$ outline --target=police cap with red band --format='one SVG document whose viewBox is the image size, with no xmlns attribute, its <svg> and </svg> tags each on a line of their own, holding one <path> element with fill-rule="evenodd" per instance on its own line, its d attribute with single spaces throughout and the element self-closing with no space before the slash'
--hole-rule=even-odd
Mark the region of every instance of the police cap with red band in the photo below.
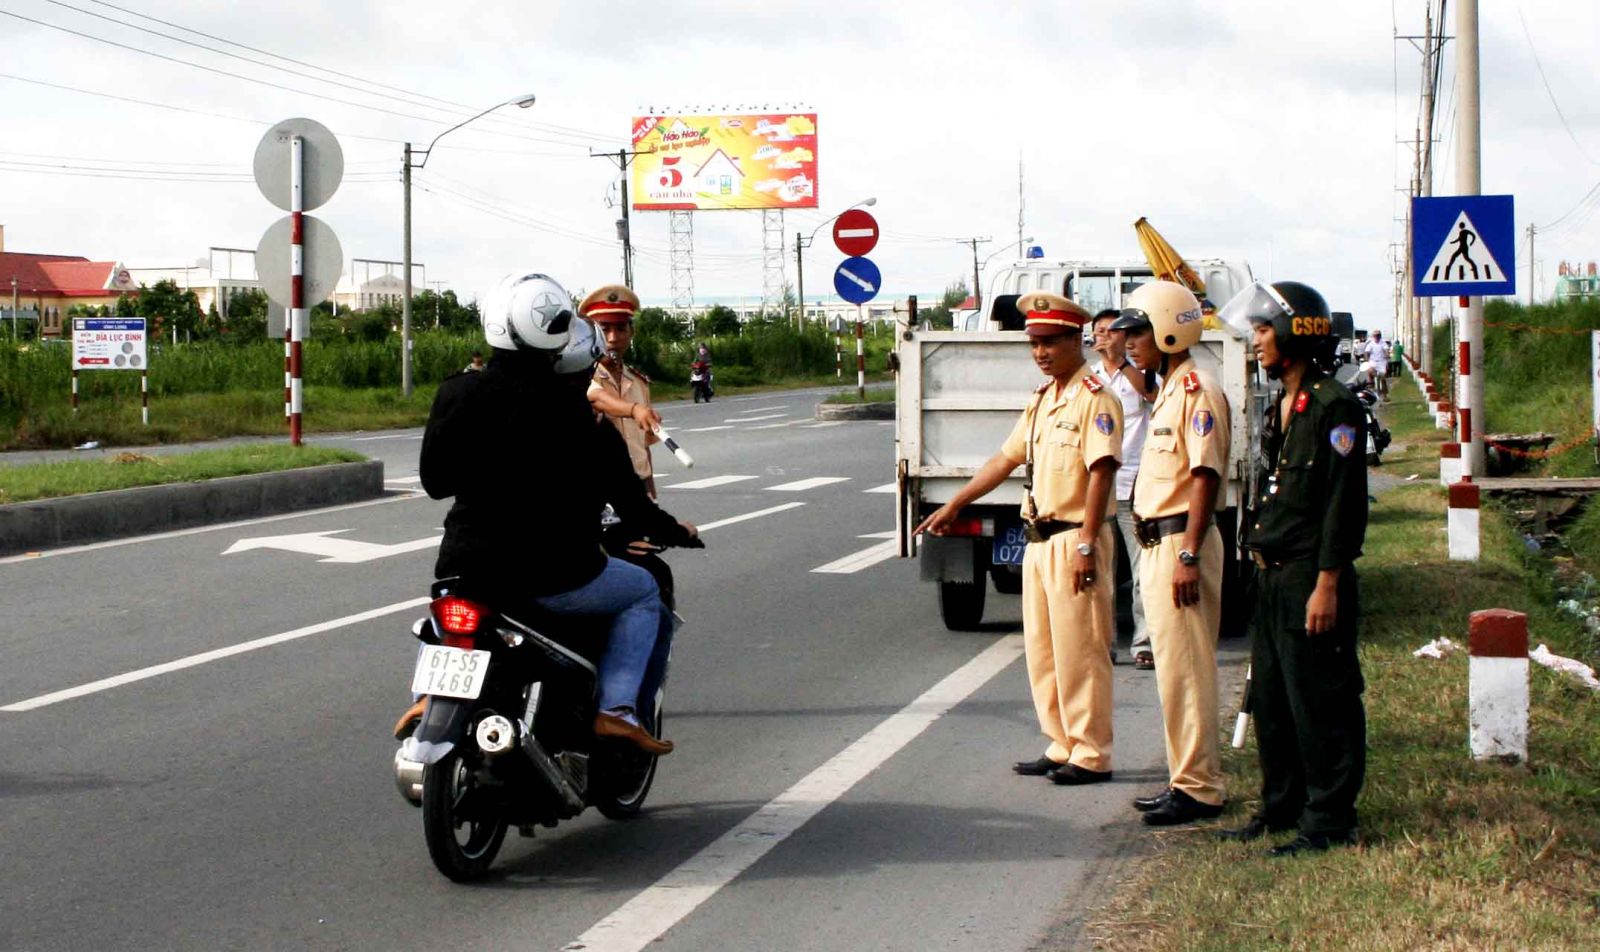
<svg viewBox="0 0 1600 952">
<path fill-rule="evenodd" d="M 1093 319 L 1089 311 L 1063 296 L 1046 292 L 1031 292 L 1018 297 L 1017 308 L 1026 318 L 1025 331 L 1031 336 L 1050 336 L 1073 331 L 1081 333 L 1082 328 Z"/>
</svg>

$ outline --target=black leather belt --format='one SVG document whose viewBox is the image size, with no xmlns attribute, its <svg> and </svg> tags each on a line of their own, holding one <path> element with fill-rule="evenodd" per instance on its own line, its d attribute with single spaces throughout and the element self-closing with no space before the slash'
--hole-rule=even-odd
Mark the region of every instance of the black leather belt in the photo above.
<svg viewBox="0 0 1600 952">
<path fill-rule="evenodd" d="M 1269 554 L 1256 550 L 1247 550 L 1252 561 L 1262 570 L 1277 569 L 1301 560 L 1311 558 L 1311 553 L 1298 556 L 1284 556 L 1280 554 Z"/>
<path fill-rule="evenodd" d="M 1034 531 L 1029 536 L 1029 541 L 1046 541 L 1051 537 L 1062 532 L 1081 528 L 1081 523 L 1055 520 L 1037 520 L 1027 525 Z"/>
<path fill-rule="evenodd" d="M 1159 545 L 1161 539 L 1167 536 L 1184 532 L 1189 524 L 1187 512 L 1176 515 L 1147 520 L 1135 516 L 1135 536 L 1143 548 L 1153 548 Z"/>
</svg>

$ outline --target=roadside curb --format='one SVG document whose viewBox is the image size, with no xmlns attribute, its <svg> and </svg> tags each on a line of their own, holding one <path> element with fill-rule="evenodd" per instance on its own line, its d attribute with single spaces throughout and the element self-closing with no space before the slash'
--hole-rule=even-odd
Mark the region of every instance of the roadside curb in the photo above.
<svg viewBox="0 0 1600 952">
<path fill-rule="evenodd" d="M 833 404 L 821 403 L 817 405 L 813 415 L 819 420 L 893 420 L 895 416 L 895 402 L 877 402 L 861 404 Z"/>
<path fill-rule="evenodd" d="M 198 481 L 174 483 L 0 505 L 0 556 L 315 508 L 375 498 L 384 494 L 382 461 L 370 460 Z"/>
</svg>

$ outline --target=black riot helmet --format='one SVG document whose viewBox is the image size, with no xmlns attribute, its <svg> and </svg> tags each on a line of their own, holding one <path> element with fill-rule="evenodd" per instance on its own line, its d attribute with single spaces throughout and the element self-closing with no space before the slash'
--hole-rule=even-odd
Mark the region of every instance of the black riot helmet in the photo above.
<svg viewBox="0 0 1600 952">
<path fill-rule="evenodd" d="M 1226 304 L 1218 314 L 1219 319 L 1240 332 L 1248 333 L 1253 325 L 1265 323 L 1272 325 L 1278 351 L 1284 359 L 1304 359 L 1314 363 L 1326 360 L 1334 340 L 1330 310 L 1323 296 L 1312 287 L 1296 281 L 1282 281 L 1267 285 L 1258 282 L 1243 290 Z M 1272 378 L 1278 376 L 1284 367 L 1264 367 Z"/>
</svg>

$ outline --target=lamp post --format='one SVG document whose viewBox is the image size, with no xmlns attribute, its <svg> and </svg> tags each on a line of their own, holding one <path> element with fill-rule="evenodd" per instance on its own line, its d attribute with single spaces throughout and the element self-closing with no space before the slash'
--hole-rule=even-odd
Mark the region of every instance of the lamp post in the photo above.
<svg viewBox="0 0 1600 952">
<path fill-rule="evenodd" d="M 825 220 L 813 229 L 809 236 L 803 236 L 797 229 L 795 241 L 795 249 L 797 268 L 797 291 L 798 313 L 797 326 L 803 328 L 804 322 L 804 302 L 803 249 L 811 245 L 817 232 L 822 228 L 835 220 L 847 211 L 859 207 L 876 205 L 876 197 L 869 197 L 850 206 Z"/>
<path fill-rule="evenodd" d="M 1034 241 L 1032 236 L 1024 238 L 1020 238 L 1015 242 L 1011 243 L 992 253 L 985 258 L 982 263 L 981 270 L 986 270 L 988 263 L 995 257 L 1011 249 Z"/>
<path fill-rule="evenodd" d="M 12 307 L 11 312 L 13 335 L 13 341 L 17 339 L 16 323 L 19 305 L 18 298 L 18 289 L 19 283 L 17 277 L 12 277 L 10 280 L 12 291 Z"/>
<path fill-rule="evenodd" d="M 402 382 L 403 394 L 408 397 L 413 393 L 411 338 L 412 257 L 411 173 L 414 168 L 424 168 L 433 148 L 442 137 L 501 107 L 515 103 L 520 108 L 527 108 L 533 105 L 536 97 L 531 93 L 500 102 L 436 135 L 425 149 L 417 150 L 407 141 L 403 148 L 403 278 L 404 286 L 402 304 Z M 415 155 L 421 155 L 421 162 L 412 162 Z"/>
</svg>

